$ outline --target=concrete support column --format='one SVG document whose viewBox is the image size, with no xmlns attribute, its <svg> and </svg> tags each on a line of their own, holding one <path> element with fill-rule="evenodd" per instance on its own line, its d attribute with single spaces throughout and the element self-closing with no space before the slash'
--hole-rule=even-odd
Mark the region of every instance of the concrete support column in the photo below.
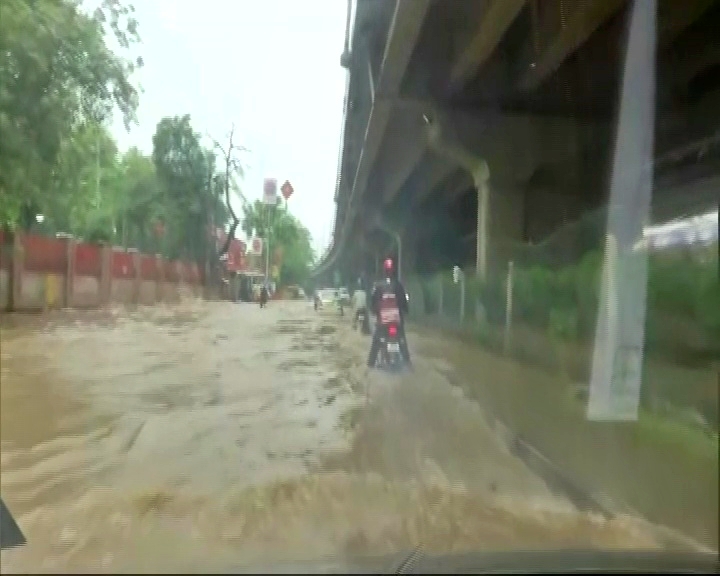
<svg viewBox="0 0 720 576">
<path fill-rule="evenodd" d="M 482 157 L 475 154 L 458 143 L 445 139 L 440 121 L 432 121 L 426 117 L 426 127 L 429 146 L 438 153 L 469 172 L 473 179 L 478 195 L 478 202 L 476 236 L 476 275 L 484 282 L 487 278 L 487 270 L 489 235 L 489 181 L 490 173 L 487 161 Z"/>
<path fill-rule="evenodd" d="M 488 247 L 489 241 L 489 197 L 490 193 L 489 180 L 490 173 L 486 161 L 480 161 L 472 173 L 474 184 L 476 188 L 478 198 L 477 207 L 476 250 L 476 276 L 484 283 L 487 278 Z"/>
</svg>

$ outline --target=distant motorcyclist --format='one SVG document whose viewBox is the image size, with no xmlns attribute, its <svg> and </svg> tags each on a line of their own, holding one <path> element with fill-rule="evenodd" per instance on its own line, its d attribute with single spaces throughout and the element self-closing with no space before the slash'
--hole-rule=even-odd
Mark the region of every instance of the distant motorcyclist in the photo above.
<svg viewBox="0 0 720 576">
<path fill-rule="evenodd" d="M 394 264 L 392 258 L 388 258 L 383 262 L 384 279 L 375 285 L 371 298 L 371 310 L 377 320 L 368 359 L 368 366 L 372 368 L 375 364 L 380 345 L 380 339 L 386 333 L 389 323 L 386 319 L 396 313 L 399 319 L 398 326 L 398 337 L 400 350 L 407 364 L 411 367 L 411 362 L 404 329 L 405 317 L 409 310 L 407 294 L 402 284 L 395 276 Z"/>
<path fill-rule="evenodd" d="M 369 334 L 370 332 L 369 320 L 367 306 L 367 295 L 365 288 L 361 279 L 358 280 L 358 285 L 353 294 L 352 301 L 354 311 L 353 318 L 353 328 L 356 328 L 359 319 L 362 315 L 363 321 L 362 329 L 365 334 Z"/>
<path fill-rule="evenodd" d="M 269 291 L 267 285 L 263 284 L 261 288 L 260 293 L 259 299 L 260 307 L 262 308 L 266 306 L 269 298 Z"/>
</svg>

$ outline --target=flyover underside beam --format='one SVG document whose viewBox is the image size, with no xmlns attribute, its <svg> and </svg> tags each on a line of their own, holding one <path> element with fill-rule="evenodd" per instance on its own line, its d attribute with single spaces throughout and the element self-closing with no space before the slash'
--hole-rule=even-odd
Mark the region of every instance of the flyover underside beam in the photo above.
<svg viewBox="0 0 720 576">
<path fill-rule="evenodd" d="M 683 32 L 692 24 L 700 18 L 704 12 L 714 4 L 717 0 L 685 0 L 681 2 L 675 1 L 668 1 L 659 4 L 659 15 L 658 48 L 661 50 L 665 48 L 670 44 Z"/>
<path fill-rule="evenodd" d="M 598 27 L 618 11 L 627 0 L 589 0 L 584 2 L 571 3 L 575 6 L 567 19 L 563 18 L 560 31 L 547 45 L 536 60 L 530 65 L 519 83 L 520 89 L 529 91 L 534 89 L 538 86 L 563 63 L 566 58 L 580 47 Z M 559 2 L 545 4 L 545 7 L 554 4 L 553 9 L 559 12 L 563 10 Z M 532 18 L 536 21 L 536 11 Z"/>
<path fill-rule="evenodd" d="M 431 0 L 397 0 L 382 62 L 378 81 L 372 99 L 372 106 L 364 133 L 363 143 L 345 209 L 345 215 L 337 225 L 340 234 L 327 261 L 317 270 L 327 268 L 343 249 L 348 236 L 348 229 L 356 210 L 356 198 L 364 194 L 370 172 L 375 161 L 378 149 L 382 141 L 392 108 L 392 100 L 398 93 L 400 84 L 415 46 Z M 363 77 L 365 77 L 366 67 L 362 67 Z"/>
<path fill-rule="evenodd" d="M 528 62 L 527 70 L 520 80 L 518 85 L 521 90 L 530 91 L 536 88 L 550 76 L 572 54 L 581 47 L 598 28 L 613 16 L 626 4 L 628 0 L 587 0 L 583 2 L 576 2 L 569 16 L 561 18 L 560 32 L 547 42 L 534 62 Z M 673 1 L 664 2 L 660 7 L 660 27 L 658 31 L 658 48 L 662 50 L 693 23 L 712 5 L 715 0 L 688 0 L 683 2 Z M 543 9 L 547 10 L 553 3 L 552 1 L 543 0 Z M 558 2 L 554 3 L 556 7 L 551 8 L 560 13 L 562 9 Z M 536 10 L 533 14 L 534 25 L 539 25 Z M 543 36 L 543 30 L 539 30 L 539 37 Z M 534 50 L 529 50 L 525 53 L 532 54 Z"/>
<path fill-rule="evenodd" d="M 415 201 L 418 204 L 424 202 L 440 184 L 447 180 L 451 175 L 459 169 L 457 165 L 437 155 L 428 157 L 429 168 L 426 173 L 422 188 L 418 189 Z"/>
<path fill-rule="evenodd" d="M 441 110 L 433 110 L 429 104 L 424 109 L 443 125 L 444 138 L 454 145 L 459 145 L 473 153 L 481 155 L 490 163 L 495 179 L 526 181 L 539 164 L 552 162 L 575 154 L 577 122 L 573 118 L 515 114 L 499 114 L 495 111 L 485 114 L 472 114 Z M 386 172 L 384 198 L 386 204 L 391 202 L 404 185 L 415 185 L 415 176 L 421 169 L 418 163 L 426 161 L 428 148 L 428 134 L 426 130 L 421 136 L 406 139 L 404 144 L 398 140 L 397 145 L 385 147 L 383 156 L 387 159 L 382 168 Z M 445 159 L 446 168 L 439 168 L 440 174 L 429 181 L 423 178 L 418 184 L 416 194 L 423 198 L 440 182 L 459 166 Z M 411 108 L 418 118 L 422 118 L 423 110 L 416 102 L 411 102 Z M 405 149 L 400 155 L 399 147 L 404 145 Z M 399 165 L 394 159 L 403 158 Z"/>
<path fill-rule="evenodd" d="M 504 35 L 525 4 L 525 0 L 492 0 L 476 31 L 467 47 L 456 61 L 451 71 L 451 86 L 454 91 L 459 90 L 488 59 L 494 51 Z"/>
<path fill-rule="evenodd" d="M 419 35 L 429 5 L 431 0 L 398 0 L 392 22 L 372 106 L 351 194 L 351 200 L 357 194 L 363 194 L 380 145 L 383 139 L 392 108 L 392 98 L 397 96 L 401 82 Z"/>
<path fill-rule="evenodd" d="M 422 109 L 416 106 L 411 107 L 400 105 L 395 100 L 393 110 L 393 117 L 388 127 L 387 134 L 383 142 L 383 155 L 372 169 L 382 175 L 380 183 L 384 200 L 388 202 L 396 191 L 402 187 L 420 161 L 425 150 L 425 132 L 422 117 Z"/>
</svg>

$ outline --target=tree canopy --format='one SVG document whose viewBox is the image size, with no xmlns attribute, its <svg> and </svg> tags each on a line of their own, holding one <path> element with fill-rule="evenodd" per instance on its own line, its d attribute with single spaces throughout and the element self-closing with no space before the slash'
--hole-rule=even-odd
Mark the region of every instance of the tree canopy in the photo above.
<svg viewBox="0 0 720 576">
<path fill-rule="evenodd" d="M 51 202 L 54 190 L 49 190 L 58 176 L 58 162 L 63 154 L 72 156 L 70 140 L 73 136 L 108 120 L 114 107 L 120 108 L 127 125 L 133 120 L 138 101 L 138 92 L 130 80 L 133 70 L 142 63 L 113 53 L 106 44 L 105 29 L 109 28 L 125 50 L 138 41 L 137 26 L 130 9 L 113 0 L 105 0 L 93 15 L 84 14 L 77 2 L 69 0 L 4 0 L 0 20 L 0 177 L 0 218 L 5 223 L 17 223 L 23 212 L 34 206 L 43 209 Z"/>
<path fill-rule="evenodd" d="M 304 284 L 307 280 L 314 261 L 314 256 L 309 231 L 291 214 L 278 201 L 274 207 L 263 204 L 259 199 L 252 203 L 245 203 L 243 211 L 242 229 L 248 237 L 255 235 L 269 240 L 270 250 L 273 255 L 278 254 L 280 262 L 280 281 L 284 284 Z"/>
<path fill-rule="evenodd" d="M 176 258 L 215 263 L 227 245 L 218 250 L 210 236 L 216 228 L 228 229 L 230 239 L 240 224 L 230 202 L 232 194 L 244 199 L 237 183 L 242 177 L 241 148 L 232 142 L 234 126 L 227 145 L 215 142 L 207 148 L 188 115 L 161 118 L 152 140 L 152 153 L 148 156 L 135 147 L 121 154 L 109 128 L 113 115 L 120 112 L 127 128 L 134 122 L 140 94 L 132 76 L 143 60 L 134 54 L 140 41 L 133 7 L 116 0 L 106 0 L 90 15 L 77 0 L 3 0 L 0 32 L 0 228 L 38 231 L 50 234 L 64 232 L 89 241 L 102 241 Z M 289 278 L 301 277 L 312 259 L 308 232 L 291 215 L 278 213 L 273 229 L 289 256 L 283 269 Z"/>
</svg>

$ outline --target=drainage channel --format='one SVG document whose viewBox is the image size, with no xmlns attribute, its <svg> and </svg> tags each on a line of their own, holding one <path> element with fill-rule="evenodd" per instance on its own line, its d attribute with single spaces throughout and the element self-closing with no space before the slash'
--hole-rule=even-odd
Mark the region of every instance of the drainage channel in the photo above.
<svg viewBox="0 0 720 576">
<path fill-rule="evenodd" d="M 686 535 L 670 527 L 659 525 L 649 521 L 640 513 L 625 503 L 612 499 L 605 494 L 590 493 L 571 480 L 564 471 L 521 436 L 515 433 L 497 417 L 481 406 L 481 410 L 488 423 L 508 449 L 545 482 L 549 489 L 555 493 L 566 498 L 580 511 L 596 513 L 609 520 L 621 514 L 632 516 L 643 523 L 656 534 L 669 549 L 688 549 L 705 553 L 717 553 L 717 551 L 702 545 Z M 442 370 L 443 374 L 452 386 L 464 391 L 461 379 L 454 372 Z"/>
</svg>

